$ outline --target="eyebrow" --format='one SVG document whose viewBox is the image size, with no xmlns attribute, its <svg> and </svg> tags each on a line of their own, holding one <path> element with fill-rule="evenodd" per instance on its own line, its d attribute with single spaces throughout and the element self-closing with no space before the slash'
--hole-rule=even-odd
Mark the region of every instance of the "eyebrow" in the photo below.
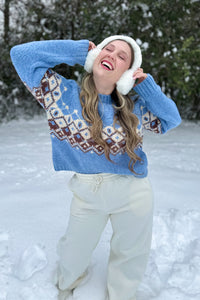
<svg viewBox="0 0 200 300">
<path fill-rule="evenodd" d="M 120 50 L 120 52 L 126 55 L 127 58 L 128 56 L 128 55 L 124 50 Z M 116 48 L 116 46 L 115 45 L 110 43 L 111 44 L 106 45 L 109 46 L 113 47 L 111 48 Z"/>
</svg>

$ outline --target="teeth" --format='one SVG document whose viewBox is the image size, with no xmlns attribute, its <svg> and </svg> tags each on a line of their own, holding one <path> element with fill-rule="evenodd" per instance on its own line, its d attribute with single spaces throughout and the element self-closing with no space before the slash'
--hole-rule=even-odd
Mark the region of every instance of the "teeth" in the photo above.
<svg viewBox="0 0 200 300">
<path fill-rule="evenodd" d="M 103 60 L 102 65 L 103 65 L 109 69 L 112 70 L 112 66 L 108 63 L 104 61 Z"/>
<path fill-rule="evenodd" d="M 111 66 L 106 63 L 103 63 L 103 65 L 109 68 L 110 70 L 111 68 L 109 67 Z"/>
</svg>

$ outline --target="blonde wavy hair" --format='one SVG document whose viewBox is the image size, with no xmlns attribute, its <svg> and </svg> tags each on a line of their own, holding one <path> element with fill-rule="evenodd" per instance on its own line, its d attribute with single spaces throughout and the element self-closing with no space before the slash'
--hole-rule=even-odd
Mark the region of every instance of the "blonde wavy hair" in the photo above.
<svg viewBox="0 0 200 300">
<path fill-rule="evenodd" d="M 126 151 L 130 159 L 128 166 L 130 171 L 136 174 L 134 170 L 134 166 L 137 161 L 141 161 L 141 159 L 134 151 L 141 143 L 141 137 L 137 133 L 137 127 L 139 123 L 138 118 L 133 113 L 134 103 L 129 96 L 123 96 L 115 89 L 111 96 L 115 104 L 114 107 L 115 111 L 114 122 L 114 128 L 117 122 L 122 128 L 125 135 Z M 99 100 L 98 93 L 95 86 L 92 73 L 87 73 L 84 77 L 82 81 L 82 87 L 80 95 L 80 100 L 82 107 L 82 114 L 84 118 L 90 125 L 90 130 L 91 136 L 96 143 L 100 145 L 104 148 L 105 157 L 112 162 L 110 158 L 110 148 L 109 146 L 102 137 L 102 133 L 103 125 L 102 120 L 98 112 L 98 106 Z"/>
</svg>

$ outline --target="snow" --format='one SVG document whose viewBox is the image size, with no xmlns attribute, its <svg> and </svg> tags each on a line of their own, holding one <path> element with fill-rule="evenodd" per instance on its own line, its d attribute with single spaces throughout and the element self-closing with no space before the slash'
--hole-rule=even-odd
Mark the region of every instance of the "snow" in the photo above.
<svg viewBox="0 0 200 300">
<path fill-rule="evenodd" d="M 171 51 L 167 51 L 163 53 L 163 57 L 166 57 L 170 55 L 171 53 Z"/>
<path fill-rule="evenodd" d="M 47 123 L 44 116 L 26 120 L 13 121 L 0 126 L 0 234 L 0 300 L 55 300 L 58 292 L 52 283 L 52 275 L 57 262 L 56 246 L 59 239 L 64 233 L 67 226 L 71 194 L 66 184 L 73 173 L 54 172 L 51 159 L 51 146 Z M 146 132 L 144 146 L 149 158 L 149 175 L 153 188 L 155 196 L 154 223 L 152 248 L 148 265 L 145 275 L 138 292 L 137 300 L 195 300 L 200 299 L 200 215 L 199 193 L 200 173 L 200 123 L 193 123 L 184 121 L 179 127 L 162 136 Z M 104 300 L 106 280 L 106 268 L 109 252 L 109 242 L 112 232 L 109 222 L 103 233 L 100 241 L 92 257 L 87 280 L 76 289 L 72 299 L 81 300 Z"/>
</svg>

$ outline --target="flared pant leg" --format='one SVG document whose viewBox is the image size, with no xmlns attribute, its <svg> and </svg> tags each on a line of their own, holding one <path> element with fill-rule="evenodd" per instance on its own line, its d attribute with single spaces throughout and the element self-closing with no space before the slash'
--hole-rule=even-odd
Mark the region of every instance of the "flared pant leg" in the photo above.
<svg viewBox="0 0 200 300">
<path fill-rule="evenodd" d="M 110 215 L 110 218 L 113 229 L 113 235 L 111 241 L 111 246 L 108 267 L 108 276 L 107 280 L 108 298 L 110 300 L 136 300 L 135 295 L 139 285 L 141 283 L 147 264 L 150 251 L 152 235 L 153 203 L 153 197 L 151 187 L 147 179 L 143 179 L 137 182 L 137 187 L 133 181 L 131 190 L 126 196 L 130 198 L 122 208 Z M 131 191 L 134 193 L 130 194 Z"/>
<path fill-rule="evenodd" d="M 71 212 L 68 226 L 67 230 L 65 234 L 60 240 L 57 249 L 59 257 L 59 263 L 57 273 L 57 277 L 58 285 L 61 290 L 69 289 L 73 284 L 86 270 L 90 262 L 93 250 L 95 249 L 101 236 L 102 231 L 106 225 L 109 216 L 102 213 L 98 211 L 85 208 L 82 204 L 80 199 L 74 195 L 72 201 Z"/>
</svg>

